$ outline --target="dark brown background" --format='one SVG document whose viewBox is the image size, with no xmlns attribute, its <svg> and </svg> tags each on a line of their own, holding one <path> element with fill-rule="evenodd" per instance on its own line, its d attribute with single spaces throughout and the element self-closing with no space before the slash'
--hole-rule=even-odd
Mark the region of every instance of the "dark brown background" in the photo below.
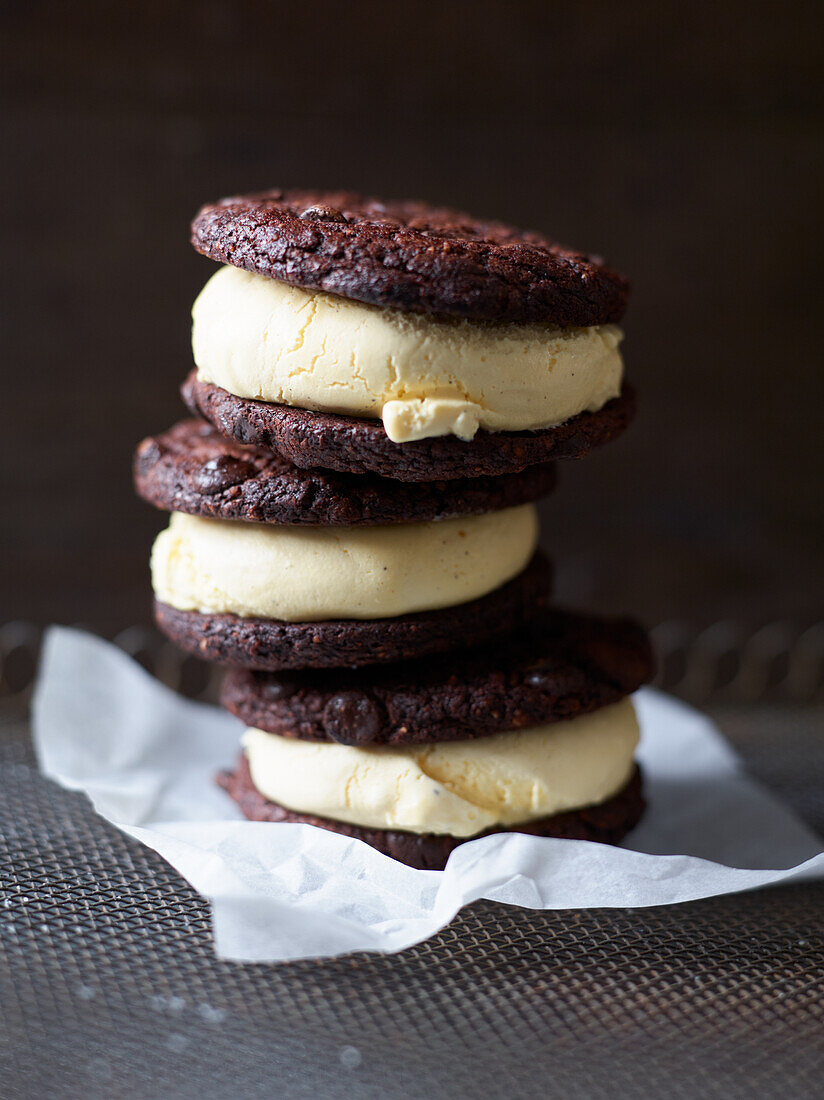
<svg viewBox="0 0 824 1100">
<path fill-rule="evenodd" d="M 812 3 L 468 3 L 370 4 L 92 3 L 22 3 L 3 7 L 3 497 L 0 617 L 84 622 L 107 632 L 149 616 L 148 551 L 161 517 L 132 497 L 129 453 L 142 434 L 165 427 L 181 413 L 175 389 L 190 366 L 187 312 L 213 267 L 187 246 L 187 222 L 200 203 L 227 193 L 278 185 L 341 186 L 452 203 L 549 232 L 566 243 L 602 252 L 634 279 L 626 349 L 629 373 L 642 392 L 641 416 L 626 439 L 582 463 L 564 467 L 562 487 L 545 508 L 545 541 L 559 561 L 559 591 L 567 599 L 635 610 L 650 622 L 681 616 L 702 623 L 726 617 L 755 622 L 785 616 L 812 621 L 824 608 L 821 397 L 822 134 L 816 98 L 821 57 Z"/>
</svg>

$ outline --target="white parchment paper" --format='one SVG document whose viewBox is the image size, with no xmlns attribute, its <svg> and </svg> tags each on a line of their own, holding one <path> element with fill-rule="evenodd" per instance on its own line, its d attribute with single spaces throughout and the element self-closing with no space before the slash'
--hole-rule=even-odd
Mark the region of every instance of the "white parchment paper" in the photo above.
<svg viewBox="0 0 824 1100">
<path fill-rule="evenodd" d="M 502 833 L 462 844 L 452 855 L 445 871 L 419 871 L 399 864 L 361 842 L 305 825 L 248 822 L 212 780 L 217 770 L 235 762 L 242 726 L 219 709 L 185 700 L 163 687 L 116 647 L 78 631 L 55 627 L 48 632 L 34 703 L 35 746 L 42 772 L 67 788 L 85 792 L 100 814 L 159 853 L 211 902 L 216 954 L 229 960 L 268 961 L 332 955 L 359 950 L 394 952 L 423 940 L 447 924 L 461 907 L 481 897 L 537 909 L 652 906 L 680 902 L 824 874 L 820 842 L 790 811 L 742 773 L 737 759 L 706 717 L 660 693 L 645 688 L 635 696 L 643 734 L 640 754 L 649 806 L 645 819 L 620 849 L 584 842 Z"/>
</svg>

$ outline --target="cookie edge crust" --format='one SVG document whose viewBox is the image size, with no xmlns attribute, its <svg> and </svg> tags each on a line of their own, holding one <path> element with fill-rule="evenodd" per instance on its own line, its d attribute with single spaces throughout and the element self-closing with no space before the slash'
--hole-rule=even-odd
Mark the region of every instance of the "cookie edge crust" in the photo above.
<svg viewBox="0 0 824 1100">
<path fill-rule="evenodd" d="M 534 464 L 517 473 L 493 477 L 461 478 L 450 481 L 402 482 L 381 478 L 375 474 L 355 475 L 331 470 L 298 468 L 276 450 L 241 444 L 204 420 L 179 422 L 166 431 L 144 438 L 133 455 L 133 481 L 137 494 L 147 503 L 160 510 L 211 518 L 289 526 L 361 527 L 401 525 L 485 514 L 537 501 L 553 492 L 557 484 L 557 470 L 552 462 Z M 226 464 L 252 467 L 247 474 L 219 489 L 198 487 L 196 461 L 172 433 L 191 423 L 194 434 L 196 422 L 210 428 L 219 441 L 212 444 L 212 465 L 224 455 Z M 266 469 L 267 457 L 292 468 L 281 471 Z M 294 477 L 294 491 L 289 499 L 290 475 Z M 351 485 L 334 483 L 351 479 Z"/>
<path fill-rule="evenodd" d="M 359 747 L 416 745 L 478 739 L 510 731 L 571 720 L 622 700 L 652 679 L 656 667 L 649 637 L 641 625 L 628 618 L 590 616 L 552 608 L 535 617 L 513 643 L 516 653 L 506 652 L 507 640 L 405 665 L 353 671 L 293 673 L 273 679 L 274 694 L 267 698 L 267 675 L 236 667 L 223 680 L 219 702 L 245 724 L 278 735 L 316 743 L 331 742 Z M 361 724 L 357 736 L 347 735 L 352 722 Z"/>
<path fill-rule="evenodd" d="M 238 397 L 211 383 L 199 382 L 195 368 L 181 385 L 181 396 L 191 412 L 212 424 L 220 433 L 237 442 L 276 451 L 301 469 L 320 467 L 351 474 L 372 474 L 406 482 L 422 482 L 520 473 L 531 465 L 559 460 L 582 458 L 593 449 L 614 440 L 626 429 L 635 414 L 635 391 L 629 382 L 623 382 L 621 394 L 593 413 L 584 412 L 555 427 L 532 431 L 492 433 L 480 430 L 470 442 L 450 435 L 394 444 L 387 436 L 381 421 L 319 412 Z"/>
</svg>

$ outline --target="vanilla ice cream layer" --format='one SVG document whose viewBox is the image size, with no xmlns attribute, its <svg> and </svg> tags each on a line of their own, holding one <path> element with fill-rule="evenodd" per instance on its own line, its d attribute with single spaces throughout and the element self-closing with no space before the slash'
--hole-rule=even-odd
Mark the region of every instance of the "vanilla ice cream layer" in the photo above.
<svg viewBox="0 0 824 1100">
<path fill-rule="evenodd" d="M 152 584 L 158 600 L 178 609 L 300 622 L 333 619 L 363 619 L 384 618 L 460 604 L 490 593 L 520 573 L 531 559 L 539 537 L 536 506 L 529 504 L 485 515 L 435 522 L 367 528 L 318 528 L 256 524 L 173 513 L 169 527 L 158 535 L 152 553 Z"/>
<path fill-rule="evenodd" d="M 623 368 L 619 347 L 623 332 L 614 325 L 561 329 L 552 326 L 482 323 L 420 315 L 367 305 L 330 294 L 295 287 L 227 265 L 209 280 L 194 304 L 192 343 L 199 380 L 219 386 L 237 396 L 321 411 L 382 419 L 388 437 L 397 443 L 450 433 L 469 441 L 480 427 L 490 431 L 514 431 L 552 427 L 582 412 L 595 411 L 620 392 Z"/>
<path fill-rule="evenodd" d="M 403 747 L 356 748 L 339 744 L 303 741 L 248 728 L 242 740 L 254 785 L 266 798 L 296 812 L 326 817 L 364 827 L 468 837 L 496 826 L 513 826 L 556 813 L 601 803 L 619 791 L 630 778 L 639 731 L 632 700 L 627 700 L 567 721 L 472 740 Z"/>
</svg>

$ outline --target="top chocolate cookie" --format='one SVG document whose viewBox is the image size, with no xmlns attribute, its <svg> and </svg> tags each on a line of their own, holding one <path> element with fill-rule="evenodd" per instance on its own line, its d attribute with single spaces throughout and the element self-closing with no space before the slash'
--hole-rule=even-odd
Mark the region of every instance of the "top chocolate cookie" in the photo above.
<svg viewBox="0 0 824 1100">
<path fill-rule="evenodd" d="M 608 268 L 600 258 L 563 247 L 541 235 L 419 202 L 386 202 L 345 192 L 276 190 L 225 199 L 203 207 L 192 223 L 192 243 L 199 252 L 215 260 L 300 287 L 321 290 L 366 303 L 417 313 L 437 314 L 479 321 L 552 324 L 561 327 L 594 325 L 619 322 L 626 308 L 628 284 L 623 275 Z"/>
</svg>

